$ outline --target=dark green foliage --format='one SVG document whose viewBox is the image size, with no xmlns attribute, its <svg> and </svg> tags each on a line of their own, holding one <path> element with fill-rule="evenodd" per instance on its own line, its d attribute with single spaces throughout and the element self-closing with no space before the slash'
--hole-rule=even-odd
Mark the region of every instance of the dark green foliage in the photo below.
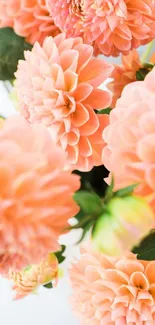
<svg viewBox="0 0 155 325">
<path fill-rule="evenodd" d="M 147 63 L 145 64 L 144 64 L 142 68 L 139 69 L 136 73 L 136 77 L 137 81 L 143 81 L 149 72 L 153 69 L 154 65 L 155 64 L 151 64 Z"/>
<path fill-rule="evenodd" d="M 24 38 L 22 37 L 17 36 L 11 28 L 4 28 L 0 29 L 0 80 L 12 80 L 16 77 L 13 76 L 17 69 L 18 61 L 20 59 L 24 59 L 24 51 L 27 50 L 31 50 L 32 46 L 30 44 L 26 43 Z"/>
<path fill-rule="evenodd" d="M 49 283 L 42 286 L 48 289 L 52 289 L 53 287 L 52 282 L 49 282 Z"/>
<path fill-rule="evenodd" d="M 137 258 L 141 260 L 145 260 L 150 261 L 155 260 L 155 230 L 151 230 L 151 232 L 143 239 L 139 245 L 139 246 L 133 248 L 132 252 L 136 254 L 137 254 Z"/>
<path fill-rule="evenodd" d="M 61 250 L 53 254 L 57 255 L 56 256 L 58 260 L 59 265 L 60 264 L 64 261 L 66 257 L 64 256 L 63 255 L 64 251 L 65 253 L 66 246 L 62 245 L 61 248 Z"/>
</svg>

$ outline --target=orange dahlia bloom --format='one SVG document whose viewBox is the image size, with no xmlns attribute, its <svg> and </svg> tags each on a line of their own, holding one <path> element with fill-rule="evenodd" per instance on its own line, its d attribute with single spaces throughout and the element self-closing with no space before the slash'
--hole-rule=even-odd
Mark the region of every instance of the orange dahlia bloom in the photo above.
<svg viewBox="0 0 155 325">
<path fill-rule="evenodd" d="M 132 50 L 127 56 L 122 55 L 122 65 L 114 65 L 114 69 L 110 77 L 114 79 L 110 84 L 109 82 L 108 87 L 112 92 L 113 96 L 113 100 L 111 106 L 111 107 L 115 107 L 117 99 L 120 98 L 122 92 L 125 86 L 130 83 L 136 81 L 136 73 L 142 66 L 138 53 L 136 50 Z"/>
<path fill-rule="evenodd" d="M 38 265 L 34 265 L 26 267 L 25 269 L 19 272 L 14 271 L 10 269 L 9 272 L 9 278 L 14 281 L 13 289 L 16 293 L 14 300 L 15 298 L 15 300 L 23 298 L 28 295 L 32 293 L 35 293 L 38 288 L 40 285 L 44 285 L 52 281 L 56 281 L 54 282 L 57 283 L 58 275 L 58 262 L 56 256 L 53 254 L 49 253 L 47 258 L 46 259 L 41 261 Z"/>
<path fill-rule="evenodd" d="M 20 269 L 26 265 L 40 262 L 40 260 L 46 257 L 49 252 L 54 252 L 60 249 L 58 242 L 58 237 L 66 231 L 67 224 L 68 219 L 74 216 L 79 210 L 72 197 L 74 193 L 80 186 L 79 177 L 64 169 L 65 163 L 65 156 L 61 148 L 55 146 L 52 142 L 48 132 L 42 125 L 29 125 L 27 121 L 21 117 L 8 118 L 0 132 L 0 212 L 0 273 L 7 273 L 9 268 Z"/>
<path fill-rule="evenodd" d="M 143 196 L 147 195 L 151 196 L 153 200 L 152 203 L 155 208 L 155 126 L 155 107 L 154 103 L 155 93 L 155 67 L 146 77 L 144 81 L 135 82 L 128 85 L 123 90 L 121 98 L 117 101 L 116 108 L 110 113 L 110 124 L 103 132 L 104 141 L 108 144 L 103 150 L 103 162 L 112 175 L 114 176 L 116 188 L 120 188 L 135 183 L 140 183 L 135 192 Z"/>
<path fill-rule="evenodd" d="M 17 93 L 20 102 L 21 112 L 30 122 L 41 122 L 49 127 L 52 136 L 55 141 L 62 146 L 63 150 L 67 152 L 67 159 L 76 169 L 89 171 L 93 166 L 102 165 L 101 155 L 104 144 L 102 137 L 102 131 L 108 122 L 108 115 L 96 114 L 94 110 L 99 110 L 108 107 L 111 102 L 111 93 L 97 88 L 110 74 L 113 68 L 111 65 L 99 59 L 93 58 L 93 50 L 92 46 L 83 44 L 82 38 L 72 38 L 66 39 L 65 34 L 60 34 L 54 38 L 48 36 L 44 42 L 42 48 L 37 42 L 33 47 L 32 52 L 25 52 L 25 61 L 20 61 L 16 75 L 17 79 L 16 83 Z"/>
<path fill-rule="evenodd" d="M 46 0 L 47 6 L 56 24 L 61 30 L 66 32 L 68 36 L 82 36 L 85 42 L 90 44 L 94 43 L 96 53 L 100 52 L 108 56 L 110 55 L 117 56 L 120 52 L 126 55 L 131 49 L 139 47 L 141 45 L 149 43 L 155 36 L 155 0 L 96 0 L 98 1 L 90 0 Z"/>
<path fill-rule="evenodd" d="M 12 27 L 19 36 L 25 37 L 28 42 L 32 44 L 36 41 L 42 43 L 45 37 L 49 35 L 55 36 L 59 33 L 59 29 L 55 25 L 52 18 L 49 13 L 45 4 L 45 0 L 0 0 L 0 28 L 5 27 Z"/>
<path fill-rule="evenodd" d="M 117 258 L 110 257 L 94 252 L 90 246 L 81 248 L 81 258 L 77 263 L 73 264 L 70 271 L 70 275 L 73 291 L 71 302 L 75 313 L 78 317 L 83 325 L 145 325 L 151 325 L 155 324 L 155 261 L 143 261 L 137 260 L 136 255 L 129 253 L 128 256 Z"/>
</svg>

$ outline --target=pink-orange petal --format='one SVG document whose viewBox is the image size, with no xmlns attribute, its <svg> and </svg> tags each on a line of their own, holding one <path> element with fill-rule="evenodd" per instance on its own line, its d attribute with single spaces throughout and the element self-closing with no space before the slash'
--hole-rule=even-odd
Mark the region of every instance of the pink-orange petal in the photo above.
<svg viewBox="0 0 155 325">
<path fill-rule="evenodd" d="M 85 101 L 85 104 L 90 105 L 93 109 L 100 110 L 109 107 L 111 103 L 112 97 L 111 93 L 108 92 L 103 90 L 97 89 L 93 89 L 93 90 L 90 95 Z"/>
<path fill-rule="evenodd" d="M 84 124 L 80 127 L 80 132 L 82 136 L 86 136 L 91 135 L 95 132 L 96 132 L 99 126 L 99 120 L 97 115 L 90 106 L 86 106 L 86 108 L 89 114 L 89 120 Z"/>
<path fill-rule="evenodd" d="M 88 109 L 83 105 L 81 103 L 77 103 L 76 106 L 76 110 L 72 116 L 72 121 L 73 125 L 77 127 L 81 127 L 83 125 L 89 120 L 89 115 L 90 117 Z"/>
<path fill-rule="evenodd" d="M 113 66 L 107 63 L 102 60 L 96 59 L 92 59 L 82 71 L 80 72 L 79 77 L 79 82 L 89 82 L 92 86 L 96 88 L 97 87 L 103 83 L 111 73 L 113 69 Z"/>
</svg>

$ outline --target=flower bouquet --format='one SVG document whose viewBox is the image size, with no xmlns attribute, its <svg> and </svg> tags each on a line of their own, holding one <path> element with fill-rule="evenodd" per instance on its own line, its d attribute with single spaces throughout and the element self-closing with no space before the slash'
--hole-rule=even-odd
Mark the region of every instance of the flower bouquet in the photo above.
<svg viewBox="0 0 155 325">
<path fill-rule="evenodd" d="M 11 96 L 19 114 L 7 118 L 1 117 L 0 128 L 0 274 L 12 282 L 16 300 L 35 292 L 40 285 L 47 289 L 52 289 L 63 275 L 63 262 L 66 257 L 66 246 L 60 243 L 60 236 L 81 228 L 81 236 L 75 244 L 80 246 L 80 257 L 73 260 L 68 270 L 72 287 L 71 305 L 81 325 L 155 325 L 155 134 L 155 56 L 153 52 L 153 43 L 155 36 L 155 0 L 0 0 L 0 80 L 4 81 L 8 80 L 14 86 Z M 114 64 L 114 59 L 108 60 L 109 56 L 121 58 L 122 64 Z M 141 45 L 146 45 L 140 58 L 137 50 Z M 108 78 L 109 83 L 105 86 Z"/>
</svg>

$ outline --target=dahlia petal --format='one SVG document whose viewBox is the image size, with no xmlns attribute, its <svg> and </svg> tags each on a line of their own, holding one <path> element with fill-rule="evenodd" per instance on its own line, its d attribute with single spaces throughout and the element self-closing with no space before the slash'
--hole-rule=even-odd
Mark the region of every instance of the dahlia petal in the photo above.
<svg viewBox="0 0 155 325">
<path fill-rule="evenodd" d="M 69 115 L 68 117 L 64 119 L 64 122 L 65 130 L 68 134 L 71 128 L 71 120 Z"/>
<path fill-rule="evenodd" d="M 138 299 L 138 302 L 142 303 L 146 303 L 146 301 L 148 306 L 152 306 L 154 303 L 154 301 L 152 297 L 149 292 L 145 291 L 142 292 L 141 290 L 138 294 L 137 301 Z"/>
<path fill-rule="evenodd" d="M 121 260 L 116 263 L 116 268 L 119 268 L 120 270 L 125 272 L 126 273 L 130 276 L 132 273 L 137 271 L 142 272 L 144 271 L 144 269 L 143 265 L 136 260 L 129 260 L 127 263 L 126 260 Z"/>
<path fill-rule="evenodd" d="M 152 134 L 154 131 L 155 120 L 155 116 L 153 111 L 149 111 L 147 112 L 140 117 L 139 121 L 139 125 L 141 129 L 142 131 L 143 129 L 143 133 L 144 131 L 146 135 L 148 134 Z"/>
<path fill-rule="evenodd" d="M 102 136 L 103 131 L 109 123 L 109 115 L 104 114 L 100 114 L 98 115 L 97 116 L 97 117 L 99 121 L 99 125 L 100 125 L 98 129 L 97 129 L 95 133 L 89 136 L 89 141 L 90 139 L 91 143 L 104 143 Z"/>
<path fill-rule="evenodd" d="M 60 66 L 57 64 L 53 64 L 52 66 L 51 73 L 52 71 L 52 76 L 55 82 L 55 88 L 62 90 L 65 90 L 65 82 L 64 73 L 61 67 L 62 66 Z"/>
<path fill-rule="evenodd" d="M 74 72 L 78 71 L 77 70 L 78 61 L 79 55 L 78 51 L 71 49 L 72 50 L 67 50 L 62 52 L 60 55 L 60 63 L 62 67 L 63 71 L 70 70 Z"/>
<path fill-rule="evenodd" d="M 109 33 L 113 32 L 116 27 L 117 27 L 118 21 L 117 17 L 114 15 L 112 16 L 108 16 L 107 19 L 108 24 L 110 28 L 110 29 Z"/>
<path fill-rule="evenodd" d="M 108 92 L 103 90 L 97 89 L 93 89 L 93 90 L 89 96 L 85 101 L 85 104 L 89 105 L 94 109 L 100 110 L 104 108 L 106 108 L 110 106 L 111 102 L 112 95 Z"/>
<path fill-rule="evenodd" d="M 41 58 L 44 60 L 48 59 L 47 58 L 47 56 L 45 52 L 38 42 L 35 42 L 35 43 L 32 49 L 32 53 L 36 54 L 37 53 L 40 59 Z"/>
<path fill-rule="evenodd" d="M 52 63 L 60 64 L 60 59 L 59 55 L 58 48 L 57 48 L 55 43 L 54 42 L 51 51 L 50 49 L 50 45 L 49 47 L 47 43 L 47 52 L 46 49 L 45 47 L 46 54 L 47 53 L 49 54 L 49 63 L 54 64 Z M 50 43 L 49 40 L 48 43 Z"/>
<path fill-rule="evenodd" d="M 145 173 L 148 184 L 150 187 L 151 188 L 154 190 L 155 190 L 155 166 L 151 166 L 147 168 Z"/>
<path fill-rule="evenodd" d="M 77 102 L 85 100 L 91 93 L 93 89 L 93 88 L 90 84 L 86 83 L 80 83 L 82 84 L 78 84 L 77 87 L 72 95 L 73 95 L 73 96 Z"/>
<path fill-rule="evenodd" d="M 50 79 L 52 78 L 47 77 L 44 81 L 42 78 L 42 87 L 39 88 L 38 86 L 37 89 L 38 90 L 44 89 L 42 90 L 45 91 L 49 92 L 47 91 L 51 92 L 53 90 L 54 86 L 54 80 Z M 32 83 L 34 79 L 34 83 L 35 81 L 35 80 L 34 78 L 32 81 Z M 34 88 L 36 88 L 35 86 Z"/>
<path fill-rule="evenodd" d="M 108 64 L 102 60 L 96 59 L 92 59 L 91 62 L 88 62 L 87 66 L 80 72 L 79 77 L 79 83 L 84 82 L 89 82 L 92 86 L 96 88 L 97 87 L 103 82 L 104 82 L 111 73 L 113 69 L 112 65 Z"/>
<path fill-rule="evenodd" d="M 155 262 L 153 261 L 152 261 L 147 265 L 146 270 L 145 272 L 148 279 L 151 285 L 152 284 L 154 283 L 154 276 L 155 272 L 154 274 L 155 268 Z"/>
<path fill-rule="evenodd" d="M 86 136 L 91 135 L 95 132 L 96 132 L 99 126 L 99 121 L 98 117 L 90 106 L 87 106 L 86 108 L 88 112 L 89 116 L 89 118 L 87 122 L 80 127 L 80 132 L 82 136 Z"/>
<path fill-rule="evenodd" d="M 115 31 L 118 35 L 120 37 L 126 40 L 129 40 L 129 42 L 132 38 L 132 34 L 128 26 L 120 24 L 118 28 L 117 27 L 117 31 Z"/>
<path fill-rule="evenodd" d="M 80 103 L 77 103 L 76 106 L 76 110 L 73 115 L 72 118 L 73 125 L 76 127 L 80 127 L 86 123 L 89 119 L 89 113 L 87 109 L 88 108 L 84 108 L 86 107 Z"/>
<path fill-rule="evenodd" d="M 86 137 L 80 137 L 79 146 L 80 155 L 85 156 L 83 157 L 88 157 L 92 155 L 92 148 L 88 138 Z"/>
<path fill-rule="evenodd" d="M 69 162 L 76 164 L 78 157 L 78 150 L 79 150 L 77 146 L 73 146 L 75 147 L 68 145 L 67 149 L 68 157 Z"/>
<path fill-rule="evenodd" d="M 79 55 L 78 62 L 77 71 L 79 74 L 81 70 L 82 71 L 87 65 L 89 61 L 90 62 L 91 59 L 93 55 L 93 47 L 89 45 L 84 44 L 81 44 L 77 45 L 77 46 L 73 48 L 78 51 Z"/>
<path fill-rule="evenodd" d="M 151 286 L 150 284 L 150 288 L 149 291 L 154 300 L 155 300 L 155 285 L 153 284 Z"/>
<path fill-rule="evenodd" d="M 149 283 L 146 277 L 140 272 L 136 272 L 134 273 L 133 273 L 130 279 L 131 279 L 131 284 L 136 287 L 142 288 L 144 290 L 148 290 L 149 288 Z"/>
<path fill-rule="evenodd" d="M 76 87 L 77 89 L 78 80 L 78 76 L 75 72 L 68 70 L 66 71 L 65 71 L 64 75 L 65 81 L 66 91 L 71 92 L 75 91 Z"/>
<path fill-rule="evenodd" d="M 70 39 L 65 39 L 59 44 L 58 48 L 60 53 L 64 51 L 71 50 L 69 49 L 73 48 L 74 40 L 73 38 L 68 38 Z"/>
<path fill-rule="evenodd" d="M 72 130 L 67 136 L 67 141 L 69 145 L 73 146 L 78 144 L 80 135 L 79 134 L 78 130 L 76 129 L 74 130 Z"/>
<path fill-rule="evenodd" d="M 129 4 L 129 8 L 132 10 L 137 10 L 138 7 L 138 10 L 142 13 L 146 15 L 150 15 L 152 14 L 151 9 L 148 4 L 142 1 L 143 0 L 139 0 L 136 2 L 136 6 L 134 2 L 132 2 Z"/>
<path fill-rule="evenodd" d="M 32 82 L 34 89 L 39 90 L 43 89 L 42 88 L 43 83 L 43 79 L 40 77 L 34 77 L 33 79 L 32 77 Z"/>
<path fill-rule="evenodd" d="M 148 163 L 155 163 L 155 158 L 154 160 L 155 154 L 155 134 L 152 134 L 145 137 L 145 138 L 140 140 L 138 144 L 137 152 L 139 157 L 145 162 Z"/>
<path fill-rule="evenodd" d="M 65 40 L 65 37 L 66 39 L 65 33 L 62 33 L 58 34 L 58 35 L 54 37 L 54 41 L 59 49 L 60 44 Z"/>
<path fill-rule="evenodd" d="M 39 68 L 40 72 L 41 75 L 49 77 L 51 74 L 51 69 L 46 61 L 42 59 L 40 59 L 40 64 Z M 34 64 L 35 66 L 35 63 L 35 62 L 31 64 Z M 33 59 L 35 60 L 35 58 Z"/>
<path fill-rule="evenodd" d="M 79 156 L 77 163 L 78 169 L 79 171 L 83 171 L 85 172 L 89 171 L 93 168 L 94 164 L 93 166 L 93 161 L 92 157 L 89 157 Z"/>
<path fill-rule="evenodd" d="M 121 38 L 121 37 L 118 33 L 116 36 L 115 34 L 114 44 L 119 50 L 123 52 L 124 51 L 129 51 L 130 47 L 131 49 L 131 45 L 130 41 L 123 38 Z"/>
</svg>

